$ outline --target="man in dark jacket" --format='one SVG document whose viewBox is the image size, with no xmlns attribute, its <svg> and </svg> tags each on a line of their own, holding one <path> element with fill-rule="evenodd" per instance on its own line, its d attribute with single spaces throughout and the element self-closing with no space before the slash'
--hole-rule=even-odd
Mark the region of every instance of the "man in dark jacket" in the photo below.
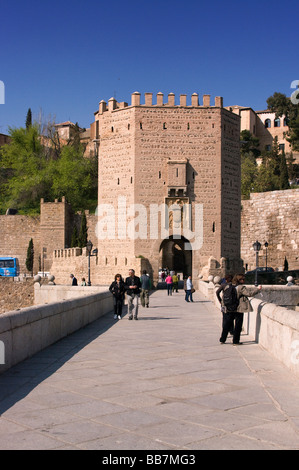
<svg viewBox="0 0 299 470">
<path fill-rule="evenodd" d="M 145 269 L 140 279 L 141 285 L 141 290 L 140 297 L 141 305 L 148 308 L 149 306 L 149 292 L 151 288 L 151 281 L 149 276 L 146 271 Z"/>
<path fill-rule="evenodd" d="M 141 284 L 140 279 L 139 277 L 135 276 L 135 272 L 134 269 L 130 269 L 129 272 L 129 277 L 126 278 L 125 283 L 125 289 L 127 294 L 128 306 L 128 311 L 129 315 L 128 319 L 131 320 L 133 319 L 133 309 L 134 311 L 134 319 L 138 321 L 138 302 L 140 291 Z"/>
<path fill-rule="evenodd" d="M 222 282 L 220 287 L 217 289 L 216 294 L 217 298 L 221 305 L 222 319 L 223 317 L 222 326 L 222 331 L 220 339 L 220 343 L 224 344 L 227 338 L 228 334 L 234 335 L 234 323 L 236 316 L 236 312 L 228 311 L 225 307 L 223 299 L 223 292 L 231 286 L 233 277 L 231 275 L 227 275 L 224 282 Z M 222 291 L 222 296 L 220 295 Z"/>
<path fill-rule="evenodd" d="M 70 278 L 72 279 L 72 286 L 76 286 L 78 285 L 76 277 L 72 274 L 70 274 Z"/>
</svg>

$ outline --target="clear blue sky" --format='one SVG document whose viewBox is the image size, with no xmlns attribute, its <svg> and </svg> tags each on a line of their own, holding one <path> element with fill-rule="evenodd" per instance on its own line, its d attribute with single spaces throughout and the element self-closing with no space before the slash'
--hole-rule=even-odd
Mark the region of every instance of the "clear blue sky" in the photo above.
<svg viewBox="0 0 299 470">
<path fill-rule="evenodd" d="M 58 122 L 70 120 L 84 127 L 89 127 L 100 100 L 108 101 L 114 95 L 118 101 L 130 102 L 132 92 L 139 91 L 144 96 L 144 92 L 163 92 L 167 101 L 167 93 L 187 94 L 189 100 L 192 93 L 198 92 L 202 103 L 202 94 L 210 94 L 212 99 L 216 96 L 223 96 L 225 106 L 237 104 L 251 107 L 257 110 L 266 109 L 266 99 L 276 91 L 291 95 L 290 83 L 294 80 L 299 80 L 298 41 L 298 21 L 299 7 L 297 1 L 255 0 L 246 2 L 239 0 L 228 1 L 172 0 L 104 0 L 42 0 L 12 0 L 1 3 L 0 40 L 0 79 L 5 85 L 5 104 L 0 104 L 0 133 L 6 133 L 8 126 L 24 126 L 27 111 L 30 106 L 35 119 L 41 113 L 46 121 L 50 116 Z"/>
</svg>

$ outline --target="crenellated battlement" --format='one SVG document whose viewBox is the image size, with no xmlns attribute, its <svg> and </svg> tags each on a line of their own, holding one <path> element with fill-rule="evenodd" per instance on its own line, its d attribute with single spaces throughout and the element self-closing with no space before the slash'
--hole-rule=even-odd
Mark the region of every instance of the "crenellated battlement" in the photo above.
<svg viewBox="0 0 299 470">
<path fill-rule="evenodd" d="M 201 105 L 199 101 L 199 96 L 196 92 L 191 95 L 191 100 L 189 106 L 187 103 L 187 94 L 180 94 L 179 99 L 179 104 L 175 103 L 175 93 L 169 93 L 167 97 L 167 102 L 164 102 L 164 94 L 160 92 L 157 93 L 155 103 L 153 103 L 153 93 L 147 92 L 144 95 L 144 103 L 141 103 L 141 93 L 135 91 L 131 96 L 131 104 L 124 102 L 119 102 L 113 97 L 109 99 L 108 104 L 103 100 L 100 101 L 98 114 L 102 114 L 107 111 L 112 111 L 129 107 L 143 106 L 144 107 L 192 107 L 214 107 L 223 108 L 223 98 L 217 95 L 214 100 L 214 105 L 211 105 L 211 97 L 207 94 L 203 95 Z"/>
</svg>

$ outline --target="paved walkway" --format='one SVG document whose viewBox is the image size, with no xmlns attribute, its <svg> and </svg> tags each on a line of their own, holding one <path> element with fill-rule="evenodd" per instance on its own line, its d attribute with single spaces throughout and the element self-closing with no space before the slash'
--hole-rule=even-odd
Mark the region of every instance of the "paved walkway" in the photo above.
<svg viewBox="0 0 299 470">
<path fill-rule="evenodd" d="M 204 297 L 196 292 L 193 303 L 186 303 L 182 292 L 167 298 L 166 291 L 157 291 L 150 298 L 150 309 L 140 309 L 139 321 L 128 321 L 127 317 L 115 322 L 110 314 L 50 347 L 0 376 L 0 449 L 44 449 L 165 450 L 228 449 L 299 449 L 299 381 L 282 365 L 244 334 L 242 346 L 222 345 L 218 342 L 221 326 L 219 311 Z"/>
</svg>

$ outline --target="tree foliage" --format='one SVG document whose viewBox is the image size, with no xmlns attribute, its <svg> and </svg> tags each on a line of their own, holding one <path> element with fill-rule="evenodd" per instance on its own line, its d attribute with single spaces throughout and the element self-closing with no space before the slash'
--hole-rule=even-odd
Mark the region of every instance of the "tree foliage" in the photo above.
<svg viewBox="0 0 299 470">
<path fill-rule="evenodd" d="M 27 252 L 26 262 L 25 262 L 27 270 L 30 272 L 34 271 L 33 270 L 34 256 L 34 247 L 32 238 L 31 238 L 28 245 Z"/>
<path fill-rule="evenodd" d="M 269 110 L 275 112 L 276 117 L 280 117 L 285 116 L 287 120 L 289 131 L 286 136 L 287 141 L 289 142 L 291 146 L 293 151 L 299 151 L 299 108 L 298 104 L 292 103 L 291 99 L 284 94 L 276 92 L 267 99 L 267 103 Z"/>
<path fill-rule="evenodd" d="M 29 108 L 27 113 L 26 120 L 26 129 L 28 130 L 32 125 L 32 113 L 31 108 Z"/>
<path fill-rule="evenodd" d="M 88 229 L 87 225 L 87 221 L 85 212 L 83 212 L 81 219 L 81 223 L 79 235 L 78 240 L 78 246 L 81 248 L 85 247 L 87 244 Z"/>
<path fill-rule="evenodd" d="M 241 151 L 241 193 L 243 197 L 247 198 L 250 196 L 250 192 L 263 192 L 288 189 L 290 188 L 288 167 L 284 152 L 280 151 L 277 137 L 274 138 L 273 145 L 271 151 L 264 151 L 260 157 L 261 158 L 261 162 L 258 166 L 256 158 L 258 156 L 258 152 L 257 148 L 258 144 L 255 139 L 252 139 L 249 131 L 246 131 L 247 147 L 242 146 Z M 245 130 L 241 134 L 241 142 L 244 142 Z"/>
<path fill-rule="evenodd" d="M 38 214 L 40 209 L 40 198 L 51 201 L 64 195 L 75 211 L 79 210 L 83 207 L 93 211 L 97 206 L 97 162 L 95 157 L 84 158 L 84 147 L 80 143 L 77 137 L 73 141 L 69 141 L 68 145 L 60 146 L 58 137 L 54 133 L 49 136 L 41 136 L 40 128 L 36 123 L 24 128 L 9 128 L 11 143 L 2 147 L 0 151 L 0 212 L 5 213 L 6 209 L 10 207 L 16 208 L 21 213 Z"/>
</svg>

